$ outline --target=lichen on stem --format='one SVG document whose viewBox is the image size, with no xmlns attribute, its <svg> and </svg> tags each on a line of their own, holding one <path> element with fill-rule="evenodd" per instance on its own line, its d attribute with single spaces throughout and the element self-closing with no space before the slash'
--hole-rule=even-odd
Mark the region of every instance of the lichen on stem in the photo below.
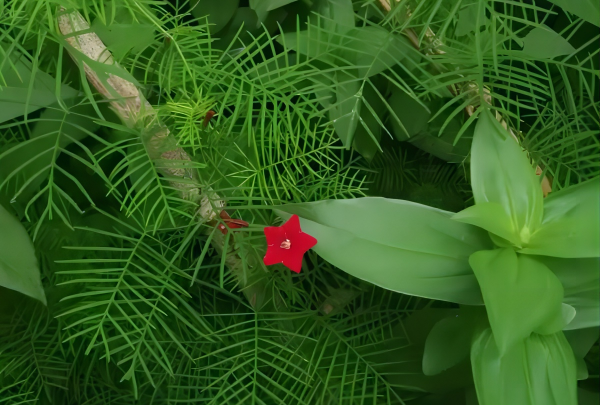
<svg viewBox="0 0 600 405">
<path fill-rule="evenodd" d="M 68 52 L 74 60 L 80 61 L 89 82 L 110 103 L 111 107 L 127 127 L 139 130 L 148 156 L 155 162 L 156 169 L 169 180 L 170 185 L 179 191 L 182 198 L 197 203 L 197 213 L 201 220 L 209 225 L 209 233 L 216 224 L 216 219 L 227 204 L 209 187 L 201 187 L 197 171 L 192 168 L 192 161 L 188 153 L 177 144 L 177 140 L 160 120 L 156 111 L 133 82 L 126 79 L 127 73 L 114 59 L 111 53 L 95 32 L 91 31 L 89 24 L 77 10 L 70 10 L 60 7 L 57 16 L 58 29 L 68 44 Z M 211 244 L 218 253 L 225 255 L 225 264 L 236 278 L 249 303 L 255 308 L 260 308 L 266 302 L 266 280 L 264 275 L 249 277 L 245 273 L 244 264 L 233 244 L 226 243 L 226 237 L 217 231 L 211 239 Z M 85 59 L 113 67 L 110 72 L 97 72 Z M 115 69 L 121 73 L 115 75 Z M 190 168 L 185 167 L 188 161 Z"/>
</svg>

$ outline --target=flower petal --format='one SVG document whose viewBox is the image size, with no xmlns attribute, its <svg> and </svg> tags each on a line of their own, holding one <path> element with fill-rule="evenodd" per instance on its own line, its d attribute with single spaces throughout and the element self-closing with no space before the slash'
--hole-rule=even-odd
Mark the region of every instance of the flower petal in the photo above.
<svg viewBox="0 0 600 405">
<path fill-rule="evenodd" d="M 303 256 L 306 251 L 302 251 L 298 250 L 292 251 L 290 248 L 290 251 L 284 255 L 282 263 L 291 270 L 297 273 L 300 273 L 302 266 Z"/>
<path fill-rule="evenodd" d="M 304 253 L 313 247 L 317 244 L 317 239 L 301 231 L 298 235 L 295 235 L 292 243 L 295 248 L 300 250 Z"/>
<path fill-rule="evenodd" d="M 274 246 L 269 246 L 263 260 L 265 265 L 272 265 L 277 264 L 283 262 L 286 256 L 286 252 L 282 249 Z"/>
<path fill-rule="evenodd" d="M 299 217 L 294 214 L 287 222 L 280 227 L 265 227 L 264 230 L 267 241 L 267 252 L 263 260 L 266 265 L 282 263 L 291 270 L 297 273 L 301 272 L 303 256 L 307 250 L 313 247 L 318 242 L 315 238 L 301 231 Z M 287 248 L 282 247 L 282 242 L 286 242 Z"/>
<path fill-rule="evenodd" d="M 286 240 L 285 231 L 282 227 L 264 227 L 264 231 L 267 241 L 267 246 L 275 246 L 279 247 L 282 241 Z"/>
<path fill-rule="evenodd" d="M 288 221 L 282 225 L 282 227 L 285 231 L 287 235 L 287 237 L 291 239 L 294 235 L 301 233 L 299 218 L 297 215 L 292 215 Z"/>
</svg>

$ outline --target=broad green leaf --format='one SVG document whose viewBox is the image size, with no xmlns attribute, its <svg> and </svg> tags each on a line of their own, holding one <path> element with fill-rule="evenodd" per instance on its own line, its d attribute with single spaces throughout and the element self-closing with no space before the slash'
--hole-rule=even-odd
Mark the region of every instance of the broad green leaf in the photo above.
<svg viewBox="0 0 600 405">
<path fill-rule="evenodd" d="M 248 43 L 252 41 L 252 35 L 258 36 L 261 28 L 261 22 L 256 12 L 249 7 L 237 7 L 233 16 L 223 29 L 219 31 L 217 45 L 224 49 L 235 39 L 243 43 Z"/>
<path fill-rule="evenodd" d="M 46 304 L 46 300 L 40 277 L 40 273 L 34 248 L 28 234 L 22 224 L 1 205 L 0 206 L 0 285 L 1 286 L 14 290 L 34 298 Z"/>
<path fill-rule="evenodd" d="M 533 334 L 513 347 L 505 353 L 501 354 L 490 329 L 484 329 L 474 341 L 471 351 L 471 360 L 475 384 L 480 405 L 505 405 L 509 404 L 530 405 L 577 405 L 576 366 L 575 358 L 568 342 L 562 332 L 549 335 Z"/>
<path fill-rule="evenodd" d="M 441 320 L 433 327 L 426 339 L 423 360 L 423 371 L 425 375 L 435 375 L 459 363 L 464 359 L 468 357 L 475 325 L 475 319 L 461 310 L 458 314 Z"/>
<path fill-rule="evenodd" d="M 354 14 L 352 0 L 329 0 L 320 2 L 316 11 L 310 15 L 308 22 L 308 29 L 298 32 L 288 32 L 281 35 L 277 40 L 280 43 L 285 43 L 288 48 L 295 50 L 299 53 L 331 63 L 335 60 L 333 53 L 338 57 L 340 52 L 340 44 L 346 36 L 346 33 L 354 29 Z"/>
<path fill-rule="evenodd" d="M 478 280 L 486 307 L 491 327 L 500 350 L 504 353 L 516 344 L 526 338 L 533 332 L 554 333 L 563 328 L 562 313 L 563 287 L 558 279 L 544 264 L 524 255 L 518 256 L 510 247 L 488 251 L 480 251 L 475 253 L 470 257 L 469 262 Z"/>
<path fill-rule="evenodd" d="M 488 22 L 485 12 L 485 3 L 477 2 L 464 7 L 458 14 L 458 21 L 456 25 L 455 36 L 463 36 L 475 31 L 478 30 L 481 25 L 486 25 Z"/>
<path fill-rule="evenodd" d="M 392 67 L 402 61 L 407 60 L 407 54 L 414 51 L 404 37 L 390 32 L 378 26 L 361 27 L 357 28 L 346 27 L 341 34 L 337 26 L 327 29 L 320 20 L 316 22 L 320 25 L 309 25 L 309 29 L 298 33 L 293 32 L 284 34 L 279 42 L 296 51 L 330 65 L 344 67 L 345 69 L 337 71 L 332 79 L 333 83 L 332 88 L 335 92 L 336 102 L 329 107 L 329 117 L 344 146 L 349 149 L 352 145 L 356 129 L 360 120 L 365 79 Z M 377 136 L 369 134 L 370 138 L 367 143 L 374 146 Z M 328 99 L 330 95 L 320 95 Z M 367 139 L 363 136 L 361 140 Z"/>
<path fill-rule="evenodd" d="M 41 88 L 35 89 L 30 92 L 28 88 L 6 87 L 0 88 L 0 123 L 10 119 L 15 118 L 53 104 L 57 101 L 54 91 Z"/>
<path fill-rule="evenodd" d="M 294 2 L 298 0 L 250 0 L 249 6 L 256 12 L 260 20 L 260 21 L 264 21 L 269 11 L 279 8 Z M 213 3 L 219 4 L 218 3 L 213 0 Z"/>
<path fill-rule="evenodd" d="M 410 67 L 412 63 L 407 57 L 413 55 L 414 51 L 407 39 L 399 34 L 391 33 L 382 27 L 376 26 L 366 26 L 352 29 L 345 33 L 340 44 L 339 56 L 345 61 L 349 61 L 349 66 L 353 69 L 358 68 L 358 76 L 361 78 L 371 77 L 402 62 L 407 61 Z"/>
<path fill-rule="evenodd" d="M 279 8 L 294 2 L 298 0 L 250 0 L 250 7 L 256 10 L 258 8 L 262 8 L 269 11 Z"/>
<path fill-rule="evenodd" d="M 134 53 L 140 53 L 146 48 L 154 43 L 155 26 L 148 24 L 142 24 L 134 22 L 126 23 L 113 23 L 107 26 L 97 18 L 92 24 L 92 29 L 100 38 L 116 59 L 122 59 L 130 50 Z M 122 39 L 127 38 L 127 40 Z"/>
<path fill-rule="evenodd" d="M 548 0 L 552 3 L 560 7 L 566 11 L 579 17 L 586 21 L 600 27 L 600 3 L 595 0 Z"/>
<path fill-rule="evenodd" d="M 336 75 L 336 103 L 330 108 L 329 116 L 340 139 L 346 148 L 350 148 L 360 118 L 362 99 L 361 83 L 353 76 L 344 72 L 338 72 Z"/>
<path fill-rule="evenodd" d="M 393 119 L 391 120 L 393 132 L 396 138 L 401 141 L 405 141 L 427 130 L 429 120 L 432 114 L 428 109 L 414 98 L 414 97 L 399 89 L 394 89 L 390 98 L 388 101 L 398 120 Z"/>
<path fill-rule="evenodd" d="M 447 399 L 447 393 L 473 384 L 470 362 L 466 359 L 450 369 L 433 376 L 427 376 L 423 374 L 422 363 L 424 347 L 427 337 L 436 323 L 442 319 L 460 314 L 463 310 L 444 308 L 427 308 L 418 311 L 414 311 L 393 328 L 393 335 L 405 334 L 409 340 L 410 344 L 399 343 L 397 339 L 386 339 L 383 343 L 383 348 L 388 350 L 380 350 L 369 344 L 370 352 L 369 358 L 377 365 L 377 370 L 386 375 L 386 380 L 392 384 L 444 395 L 442 399 Z M 478 305 L 479 310 L 484 308 Z M 442 404 L 451 403 L 446 401 Z"/>
<path fill-rule="evenodd" d="M 577 362 L 577 379 L 582 380 L 587 379 L 589 375 L 584 358 L 587 355 L 591 348 L 598 340 L 600 333 L 597 327 L 591 328 L 573 330 L 564 331 L 565 336 L 570 344 Z"/>
<path fill-rule="evenodd" d="M 576 312 L 575 318 L 564 328 L 568 330 L 595 327 L 600 326 L 600 259 L 596 258 L 578 259 L 566 259 L 542 256 L 531 256 L 545 265 L 557 276 L 564 288 L 564 298 L 563 302 L 575 308 Z"/>
<path fill-rule="evenodd" d="M 385 106 L 383 102 L 372 87 L 369 86 L 364 89 L 363 96 L 363 102 L 368 103 L 369 109 L 366 104 L 362 106 L 358 124 L 355 133 L 352 145 L 354 149 L 362 155 L 366 160 L 371 161 L 380 150 L 379 142 L 381 138 L 382 126 L 380 125 L 381 119 L 380 115 L 385 111 Z"/>
<path fill-rule="evenodd" d="M 354 75 L 361 79 L 365 79 L 402 63 L 407 70 L 414 68 L 416 61 L 420 56 L 410 45 L 407 39 L 398 34 L 392 33 L 381 27 L 375 26 L 351 28 L 342 34 L 333 30 L 327 30 L 317 25 L 310 25 L 308 30 L 297 33 L 293 32 L 284 34 L 278 42 L 285 43 L 287 47 L 300 53 L 320 60 L 329 64 L 346 68 L 345 74 Z"/>
<path fill-rule="evenodd" d="M 563 37 L 548 27 L 536 27 L 526 35 L 523 39 L 524 46 L 523 53 L 534 59 L 551 59 L 558 56 L 567 55 L 575 52 L 575 48 Z"/>
<path fill-rule="evenodd" d="M 418 101 L 412 96 L 395 87 L 388 101 L 394 115 L 390 119 L 393 134 L 399 141 L 408 141 L 413 145 L 441 159 L 451 162 L 463 162 L 469 153 L 472 138 L 473 126 L 469 127 L 463 136 L 455 143 L 456 137 L 462 126 L 459 116 L 450 117 L 450 113 L 443 112 L 431 120 L 432 113 L 440 110 L 448 100 L 440 98 L 436 98 L 425 103 Z"/>
<path fill-rule="evenodd" d="M 49 106 L 57 102 L 58 98 L 56 91 L 56 80 L 46 73 L 39 70 L 33 72 L 31 63 L 20 53 L 13 51 L 10 56 L 1 63 L 0 82 L 0 123 Z M 65 100 L 73 98 L 78 94 L 76 90 L 62 83 L 60 87 L 60 98 Z M 4 59 L 6 50 L 0 49 L 0 59 Z"/>
<path fill-rule="evenodd" d="M 597 225 L 600 221 L 600 181 L 597 177 L 575 186 L 556 192 L 551 193 L 544 201 L 544 212 L 542 224 L 538 230 L 532 234 L 530 241 L 521 252 L 531 254 L 568 258 L 600 257 L 600 230 Z"/>
<path fill-rule="evenodd" d="M 192 9 L 192 13 L 196 18 L 207 17 L 210 32 L 214 34 L 222 30 L 232 18 L 238 8 L 239 0 L 221 0 L 217 1 L 213 0 L 199 0 L 195 2 L 196 6 Z"/>
<path fill-rule="evenodd" d="M 99 125 L 94 122 L 95 114 L 91 104 L 78 104 L 64 111 L 56 105 L 43 111 L 33 127 L 30 139 L 21 143 L 0 151 L 0 186 L 10 175 L 12 179 L 8 185 L 4 185 L 5 189 L 11 192 L 10 199 L 15 193 L 19 193 L 16 201 L 24 205 L 38 192 L 41 184 L 47 179 L 53 165 L 60 155 L 63 149 L 73 142 L 78 142 L 90 133 L 98 129 Z"/>
<path fill-rule="evenodd" d="M 342 40 L 339 36 L 324 32 L 321 28 L 311 25 L 309 30 L 285 33 L 278 37 L 277 41 L 282 44 L 285 44 L 288 49 L 294 50 L 300 54 L 326 62 L 330 64 L 334 64 L 333 54 L 338 47 L 337 44 Z"/>
<path fill-rule="evenodd" d="M 328 0 L 326 1 L 321 1 L 319 5 L 316 14 L 319 16 L 311 16 L 311 22 L 315 25 L 320 25 L 325 31 L 336 32 L 340 34 L 344 34 L 355 26 L 355 17 L 353 7 L 352 0 Z"/>
<path fill-rule="evenodd" d="M 563 302 L 562 305 L 562 318 L 563 330 L 567 328 L 570 323 L 572 322 L 576 315 L 576 311 L 574 307 L 570 305 Z"/>
<path fill-rule="evenodd" d="M 500 204 L 511 219 L 512 227 L 515 231 L 514 238 L 518 238 L 523 245 L 528 242 L 531 234 L 536 231 L 541 222 L 543 210 L 543 199 L 540 181 L 528 159 L 526 154 L 508 132 L 492 116 L 488 110 L 484 110 L 478 119 L 475 129 L 471 152 L 471 182 L 476 204 L 487 202 Z"/>
<path fill-rule="evenodd" d="M 520 242 L 509 216 L 500 204 L 492 202 L 483 202 L 467 208 L 453 216 L 452 219 L 462 222 L 477 226 L 504 239 L 516 245 Z"/>
<path fill-rule="evenodd" d="M 481 296 L 473 273 L 468 265 L 468 257 L 476 251 L 488 248 L 492 244 L 485 232 L 475 227 L 450 220 L 452 213 L 406 201 L 381 198 L 360 198 L 347 200 L 328 200 L 311 203 L 293 204 L 277 207 L 281 215 L 297 214 L 300 218 L 303 231 L 317 238 L 318 242 L 313 250 L 334 265 L 354 276 L 393 291 L 435 299 L 474 305 L 481 304 Z"/>
</svg>

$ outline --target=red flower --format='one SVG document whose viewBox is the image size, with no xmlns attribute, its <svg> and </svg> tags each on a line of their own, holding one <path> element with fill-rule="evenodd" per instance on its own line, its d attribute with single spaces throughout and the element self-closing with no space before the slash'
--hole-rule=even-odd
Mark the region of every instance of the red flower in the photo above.
<svg viewBox="0 0 600 405">
<path fill-rule="evenodd" d="M 249 226 L 248 222 L 238 219 L 232 219 L 226 211 L 222 210 L 220 213 L 221 218 L 226 225 L 220 224 L 219 228 L 225 236 L 228 232 L 228 228 L 231 229 L 248 227 Z"/>
<path fill-rule="evenodd" d="M 209 122 L 216 113 L 212 110 L 209 110 L 206 114 L 203 120 L 203 125 L 205 128 L 207 127 Z"/>
<path fill-rule="evenodd" d="M 297 273 L 301 271 L 303 255 L 308 250 L 317 244 L 317 239 L 301 231 L 298 215 L 292 215 L 290 219 L 280 227 L 265 227 L 264 231 L 267 241 L 268 248 L 264 260 L 265 265 L 270 265 L 282 263 L 291 270 Z"/>
</svg>

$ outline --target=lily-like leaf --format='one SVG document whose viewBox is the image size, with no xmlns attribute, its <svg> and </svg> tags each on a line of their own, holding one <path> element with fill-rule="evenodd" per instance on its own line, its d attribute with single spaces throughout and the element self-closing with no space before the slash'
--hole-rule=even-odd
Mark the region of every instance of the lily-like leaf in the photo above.
<svg viewBox="0 0 600 405">
<path fill-rule="evenodd" d="M 536 27 L 523 38 L 524 47 L 523 52 L 527 57 L 534 59 L 551 59 L 558 56 L 571 54 L 576 52 L 575 48 L 562 36 L 550 28 L 545 26 L 541 27 Z"/>
<path fill-rule="evenodd" d="M 237 10 L 239 5 L 239 0 L 223 0 L 216 2 L 213 0 L 199 0 L 192 4 L 196 5 L 191 10 L 193 17 L 200 18 L 206 17 L 209 24 L 208 28 L 212 34 L 214 34 L 222 30 L 232 18 Z"/>
<path fill-rule="evenodd" d="M 600 221 L 600 181 L 597 177 L 578 185 L 550 194 L 544 202 L 544 212 L 542 224 L 538 230 L 531 236 L 531 240 L 521 252 L 531 254 L 568 258 L 595 258 L 600 257 L 600 230 L 597 225 Z"/>
<path fill-rule="evenodd" d="M 468 258 L 473 252 L 491 247 L 491 242 L 485 231 L 470 225 L 451 220 L 452 213 L 406 201 L 381 198 L 359 198 L 348 200 L 332 200 L 280 206 L 277 212 L 284 217 L 294 213 L 300 217 L 302 230 L 320 241 L 312 250 L 334 265 L 354 276 L 393 291 L 440 300 L 474 305 L 483 303 L 477 282 L 468 264 Z"/>
<path fill-rule="evenodd" d="M 489 111 L 485 109 L 479 117 L 474 133 L 474 137 L 471 150 L 471 182 L 476 204 L 485 203 L 496 203 L 501 205 L 511 221 L 514 237 L 525 243 L 529 240 L 530 236 L 540 225 L 542 219 L 543 205 L 543 196 L 540 181 L 528 159 L 526 154 L 508 132 L 494 119 Z"/>
<path fill-rule="evenodd" d="M 580 0 L 576 1 L 568 0 L 548 0 L 552 3 L 562 8 L 566 11 L 588 22 L 597 26 L 600 26 L 600 5 L 597 1 L 591 0 Z"/>
<path fill-rule="evenodd" d="M 46 304 L 46 297 L 41 282 L 39 269 L 33 245 L 25 229 L 19 221 L 0 204 L 0 286 L 14 290 L 34 298 Z"/>
<path fill-rule="evenodd" d="M 9 57 L 5 58 L 5 50 L 0 50 L 5 60 L 0 65 L 0 123 L 4 122 L 9 120 L 51 105 L 60 100 L 73 99 L 79 93 L 74 89 L 64 84 L 57 88 L 55 79 L 45 72 L 35 69 L 25 56 L 16 51 L 12 51 Z"/>
<path fill-rule="evenodd" d="M 316 14 L 311 16 L 311 20 L 316 23 L 318 23 L 327 31 L 334 31 L 341 34 L 344 34 L 355 27 L 355 18 L 352 1 L 350 0 L 330 0 L 325 2 L 319 2 Z"/>
<path fill-rule="evenodd" d="M 524 255 L 518 256 L 511 247 L 487 251 L 479 251 L 472 255 L 469 261 L 480 285 L 492 330 L 500 351 L 504 353 L 516 344 L 526 338 L 533 332 L 538 332 L 546 334 L 554 333 L 562 329 L 564 325 L 562 314 L 563 287 L 557 277 L 542 263 Z"/>
<path fill-rule="evenodd" d="M 415 65 L 417 61 L 412 59 L 418 58 L 406 37 L 398 34 L 391 33 L 381 27 L 375 26 L 369 26 L 365 27 L 358 27 L 346 32 L 341 41 L 338 52 L 341 60 L 350 62 L 350 68 L 354 71 L 357 66 L 358 78 L 364 78 L 373 76 L 400 63 L 402 63 L 407 68 L 412 69 Z"/>
<path fill-rule="evenodd" d="M 329 116 L 339 137 L 345 147 L 349 149 L 352 144 L 357 126 L 359 122 L 362 103 L 361 85 L 355 77 L 347 73 L 339 72 L 336 76 L 336 103 L 329 112 Z"/>
<path fill-rule="evenodd" d="M 598 340 L 600 333 L 597 327 L 589 328 L 565 331 L 564 333 L 572 348 L 577 364 L 577 380 L 586 380 L 589 376 L 587 365 L 584 359 L 592 347 Z"/>
<path fill-rule="evenodd" d="M 564 297 L 563 302 L 575 308 L 576 312 L 574 319 L 564 328 L 568 330 L 596 327 L 600 326 L 600 259 L 596 258 L 578 259 L 565 259 L 542 256 L 531 256 L 545 265 L 557 276 L 564 288 Z"/>
<path fill-rule="evenodd" d="M 497 345 L 490 329 L 484 329 L 474 341 L 471 351 L 471 359 L 475 384 L 480 405 L 504 405 L 508 404 L 531 405 L 577 405 L 576 366 L 575 358 L 569 343 L 562 332 L 549 335 L 533 334 L 502 355 Z"/>
<path fill-rule="evenodd" d="M 463 306 L 459 312 L 443 319 L 436 323 L 428 335 L 425 343 L 423 359 L 423 374 L 430 376 L 438 374 L 460 363 L 469 356 L 473 336 L 481 319 L 485 319 L 487 325 L 485 310 L 481 307 L 467 306 Z"/>
<path fill-rule="evenodd" d="M 276 9 L 296 1 L 298 0 L 250 0 L 250 6 L 257 14 L 260 20 L 260 21 L 264 21 L 269 12 Z"/>
<path fill-rule="evenodd" d="M 510 218 L 502 205 L 492 202 L 483 202 L 467 208 L 453 216 L 452 219 L 462 222 L 477 226 L 512 243 L 514 245 L 518 245 L 520 240 L 514 229 Z"/>
</svg>

